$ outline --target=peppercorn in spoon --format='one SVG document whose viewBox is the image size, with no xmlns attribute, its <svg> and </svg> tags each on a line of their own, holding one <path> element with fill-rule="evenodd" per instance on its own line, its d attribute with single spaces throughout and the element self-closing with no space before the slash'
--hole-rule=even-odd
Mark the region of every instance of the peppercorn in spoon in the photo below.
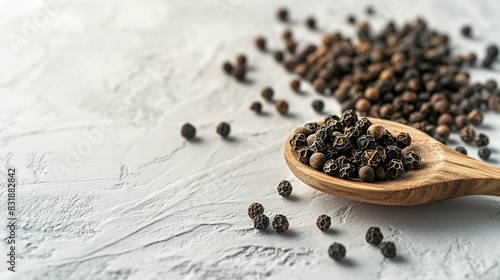
<svg viewBox="0 0 500 280">
<path fill-rule="evenodd" d="M 382 119 L 370 118 L 371 123 L 381 125 L 395 135 L 401 132 L 410 133 L 412 140 L 411 146 L 421 157 L 421 163 L 420 167 L 404 174 L 396 179 L 365 183 L 358 179 L 352 180 L 346 180 L 330 176 L 299 161 L 296 153 L 289 143 L 294 134 L 292 133 L 288 138 L 285 145 L 284 154 L 288 167 L 297 178 L 312 187 L 326 193 L 353 200 L 384 205 L 404 206 L 424 204 L 440 200 L 469 195 L 489 195 L 500 196 L 500 168 L 495 167 L 464 155 L 442 144 L 423 132 L 406 125 Z"/>
</svg>

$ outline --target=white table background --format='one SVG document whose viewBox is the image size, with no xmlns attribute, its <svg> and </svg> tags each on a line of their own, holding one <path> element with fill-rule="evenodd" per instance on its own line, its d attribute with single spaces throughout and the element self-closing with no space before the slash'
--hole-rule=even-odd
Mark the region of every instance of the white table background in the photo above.
<svg viewBox="0 0 500 280">
<path fill-rule="evenodd" d="M 316 15 L 320 31 L 341 30 L 349 35 L 355 32 L 344 20 L 351 12 L 362 18 L 368 1 L 252 1 L 243 0 L 171 1 L 76 1 L 0 1 L 0 117 L 0 151 L 2 166 L 15 166 L 18 176 L 17 206 L 18 226 L 18 270 L 15 274 L 6 270 L 6 243 L 2 247 L 1 279 L 258 279 L 333 279 L 498 279 L 500 275 L 500 199 L 486 196 L 466 197 L 415 207 L 385 207 L 346 200 L 321 193 L 301 183 L 287 169 L 282 153 L 284 139 L 296 126 L 322 117 L 309 107 L 314 98 L 325 99 L 327 113 L 340 113 L 340 106 L 330 98 L 318 96 L 309 88 L 306 96 L 294 95 L 288 88 L 289 76 L 270 56 L 259 53 L 253 46 L 254 36 L 264 34 L 271 48 L 281 46 L 279 36 L 284 27 L 275 20 L 275 9 L 282 4 L 290 7 L 293 30 L 300 43 L 318 41 L 320 35 L 307 31 L 302 22 L 307 15 Z M 390 18 L 400 23 L 420 15 L 427 19 L 431 27 L 450 33 L 454 50 L 461 53 L 474 49 L 482 59 L 486 43 L 500 43 L 500 12 L 497 1 L 392 1 L 379 1 L 375 6 L 378 15 L 369 21 L 377 29 Z M 291 229 L 285 234 L 255 231 L 245 211 L 251 202 L 262 202 L 269 217 L 280 212 L 289 218 Z M 271 84 L 277 97 L 289 99 L 291 117 L 279 117 L 271 105 L 264 103 L 265 116 L 255 116 L 249 109 L 251 102 L 260 99 L 260 88 Z M 242 85 L 222 74 L 221 63 L 239 52 L 247 53 L 252 70 L 247 74 L 253 83 Z M 364 234 L 372 224 L 381 227 L 386 239 L 396 242 L 399 256 L 394 260 L 384 260 L 378 249 L 365 243 Z M 492 164 L 500 165 L 500 115 L 487 113 L 484 124 L 477 130 L 491 136 Z M 347 258 L 337 264 L 327 256 L 327 247 L 336 240 L 347 247 Z M 198 129 L 199 141 L 187 142 L 179 135 L 180 125 L 189 121 Z M 471 69 L 472 81 L 499 80 L 498 63 L 495 71 Z M 295 188 L 292 197 L 286 200 L 277 195 L 276 187 L 281 179 L 289 179 Z M 321 233 L 314 224 L 319 214 L 329 214 L 333 219 L 332 231 Z M 215 126 L 222 121 L 230 122 L 232 129 L 231 141 L 225 141 L 215 134 Z M 473 25 L 474 39 L 466 40 L 459 35 L 460 26 L 467 23 Z M 1 188 L 0 219 L 6 222 L 6 188 Z M 477 158 L 477 149 L 467 145 L 470 155 Z M 5 168 L 1 172 L 2 183 L 7 179 Z M 462 144 L 454 134 L 452 144 Z"/>
</svg>

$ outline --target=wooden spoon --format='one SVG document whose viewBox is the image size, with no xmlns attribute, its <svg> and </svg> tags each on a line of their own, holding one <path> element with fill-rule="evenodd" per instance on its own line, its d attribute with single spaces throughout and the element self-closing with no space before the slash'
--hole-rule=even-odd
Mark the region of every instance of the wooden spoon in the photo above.
<svg viewBox="0 0 500 280">
<path fill-rule="evenodd" d="M 285 144 L 284 155 L 288 166 L 294 175 L 303 182 L 312 187 L 326 193 L 349 199 L 376 204 L 406 206 L 424 204 L 440 200 L 469 195 L 487 195 L 500 196 L 500 169 L 457 152 L 437 141 L 425 133 L 411 127 L 398 123 L 386 120 L 371 118 L 372 124 L 380 124 L 394 135 L 404 132 L 409 133 L 412 139 L 411 147 L 420 154 L 422 159 L 421 166 L 417 169 L 405 172 L 403 176 L 394 180 L 381 181 L 366 183 L 358 179 L 346 180 L 330 176 L 307 165 L 300 162 L 295 152 L 289 143 L 293 133 L 288 138 Z"/>
</svg>

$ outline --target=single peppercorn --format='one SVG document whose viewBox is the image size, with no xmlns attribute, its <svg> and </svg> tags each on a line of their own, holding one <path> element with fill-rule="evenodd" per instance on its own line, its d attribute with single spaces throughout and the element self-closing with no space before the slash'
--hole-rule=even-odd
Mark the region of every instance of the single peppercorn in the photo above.
<svg viewBox="0 0 500 280">
<path fill-rule="evenodd" d="M 284 53 L 282 51 L 278 50 L 276 51 L 274 51 L 273 55 L 275 60 L 279 63 L 281 63 L 282 62 L 284 57 Z"/>
<path fill-rule="evenodd" d="M 378 245 L 382 242 L 383 238 L 383 234 L 381 232 L 379 227 L 370 227 L 367 232 L 365 238 L 368 243 L 372 245 Z"/>
<path fill-rule="evenodd" d="M 310 159 L 310 166 L 315 169 L 317 170 L 321 170 L 323 167 L 326 161 L 326 157 L 323 153 L 319 152 L 317 152 L 313 154 Z"/>
<path fill-rule="evenodd" d="M 267 101 L 272 101 L 274 93 L 273 89 L 270 87 L 264 87 L 261 92 L 261 96 Z"/>
<path fill-rule="evenodd" d="M 316 224 L 319 229 L 323 231 L 327 230 L 331 225 L 331 218 L 327 215 L 323 215 L 325 214 L 321 215 L 317 218 Z"/>
<path fill-rule="evenodd" d="M 349 180 L 355 176 L 356 169 L 354 165 L 351 163 L 346 163 L 340 168 L 339 173 L 340 178 Z"/>
<path fill-rule="evenodd" d="M 385 148 L 386 160 L 387 161 L 389 161 L 393 159 L 400 159 L 401 157 L 401 148 L 397 147 L 399 146 L 390 145 Z"/>
<path fill-rule="evenodd" d="M 489 148 L 485 146 L 480 146 L 478 150 L 478 154 L 481 159 L 485 161 L 489 159 L 491 155 L 491 152 Z"/>
<path fill-rule="evenodd" d="M 233 71 L 233 67 L 234 68 L 232 64 L 231 63 L 226 61 L 226 62 L 223 63 L 223 70 L 226 74 L 231 75 Z"/>
<path fill-rule="evenodd" d="M 466 143 L 470 143 L 472 142 L 475 135 L 475 132 L 473 128 L 469 126 L 465 126 L 459 131 L 459 135 L 462 140 Z"/>
<path fill-rule="evenodd" d="M 272 225 L 276 232 L 281 233 L 289 229 L 289 223 L 287 219 L 284 215 L 278 214 L 274 216 L 272 223 Z"/>
<path fill-rule="evenodd" d="M 181 129 L 181 134 L 184 138 L 189 139 L 190 139 L 194 138 L 196 134 L 196 130 L 194 126 L 189 123 L 187 123 L 183 125 Z"/>
<path fill-rule="evenodd" d="M 435 133 L 438 138 L 440 138 L 446 140 L 448 139 L 451 132 L 450 128 L 446 125 L 440 125 L 436 128 Z"/>
<path fill-rule="evenodd" d="M 499 52 L 499 50 L 497 46 L 493 44 L 489 44 L 491 45 L 488 45 L 486 50 L 487 56 L 494 58 L 496 58 L 498 56 Z"/>
<path fill-rule="evenodd" d="M 304 136 L 308 137 L 312 132 L 307 128 L 305 126 L 301 126 L 301 127 L 296 128 L 294 132 L 296 134 L 300 134 L 298 133 L 304 134 Z"/>
<path fill-rule="evenodd" d="M 364 150 L 371 150 L 375 149 L 377 144 L 376 143 L 375 139 L 370 135 L 362 135 L 362 136 L 358 138 L 357 143 L 359 149 Z"/>
<path fill-rule="evenodd" d="M 306 20 L 306 25 L 309 29 L 313 30 L 316 29 L 316 22 L 315 18 L 311 17 L 308 17 Z"/>
<path fill-rule="evenodd" d="M 294 79 L 290 81 L 290 87 L 293 91 L 297 92 L 300 92 L 300 86 L 301 84 L 299 79 Z"/>
<path fill-rule="evenodd" d="M 298 157 L 299 161 L 300 161 L 305 164 L 309 164 L 310 157 L 312 156 L 313 152 L 307 147 L 301 147 L 300 149 L 299 147 L 297 153 Z"/>
<path fill-rule="evenodd" d="M 264 207 L 259 203 L 252 203 L 248 208 L 248 214 L 251 219 L 253 219 L 259 215 L 263 214 L 264 212 Z"/>
<path fill-rule="evenodd" d="M 407 170 L 416 169 L 420 165 L 421 159 L 420 155 L 415 151 L 412 149 L 410 150 L 408 150 L 404 155 L 402 161 L 405 169 Z"/>
<path fill-rule="evenodd" d="M 280 8 L 277 13 L 277 16 L 279 20 L 283 22 L 287 22 L 288 21 L 289 13 L 288 15 L 288 10 L 285 8 Z"/>
<path fill-rule="evenodd" d="M 285 44 L 285 47 L 288 52 L 292 54 L 295 53 L 296 47 L 297 49 L 297 44 L 294 40 L 290 39 L 291 40 L 287 40 Z"/>
<path fill-rule="evenodd" d="M 268 227 L 270 223 L 269 219 L 266 215 L 262 214 L 258 214 L 254 219 L 254 228 L 258 229 L 259 230 L 264 230 Z"/>
<path fill-rule="evenodd" d="M 363 165 L 374 167 L 379 165 L 381 161 L 381 158 L 379 153 L 375 150 L 365 150 L 362 157 L 362 161 Z"/>
<path fill-rule="evenodd" d="M 235 58 L 236 61 L 239 66 L 245 66 L 247 61 L 247 59 L 245 55 L 243 54 L 237 54 Z"/>
<path fill-rule="evenodd" d="M 396 138 L 396 142 L 397 146 L 401 148 L 402 149 L 406 147 L 411 145 L 411 138 L 409 134 L 404 132 L 401 132 Z"/>
<path fill-rule="evenodd" d="M 216 132 L 220 135 L 225 138 L 230 134 L 230 125 L 228 123 L 222 122 L 217 126 Z"/>
<path fill-rule="evenodd" d="M 332 147 L 340 154 L 349 152 L 352 148 L 352 145 L 350 141 L 347 137 L 348 136 L 341 134 L 343 135 L 338 135 L 333 141 Z"/>
<path fill-rule="evenodd" d="M 346 250 L 344 246 L 344 245 L 341 244 L 336 242 L 330 246 L 328 250 L 328 254 L 330 257 L 331 258 L 337 261 L 342 259 L 344 258 L 346 254 Z"/>
<path fill-rule="evenodd" d="M 373 182 L 375 179 L 375 172 L 373 168 L 369 166 L 362 166 L 359 170 L 359 178 L 364 182 Z"/>
<path fill-rule="evenodd" d="M 339 170 L 339 166 L 336 160 L 332 159 L 328 159 L 330 160 L 327 160 L 323 167 L 323 170 L 327 175 L 334 176 L 338 175 Z"/>
<path fill-rule="evenodd" d="M 308 146 L 312 145 L 312 144 L 315 140 L 316 139 L 316 135 L 314 134 L 312 134 L 308 136 L 306 140 L 306 146 Z"/>
<path fill-rule="evenodd" d="M 232 74 L 239 82 L 244 81 L 246 76 L 246 71 L 244 67 L 238 66 L 234 68 Z"/>
<path fill-rule="evenodd" d="M 358 121 L 358 117 L 354 110 L 346 110 L 342 115 L 340 119 L 341 124 L 342 124 L 347 127 L 348 126 L 355 126 L 356 122 Z"/>
<path fill-rule="evenodd" d="M 275 106 L 277 111 L 282 115 L 286 115 L 288 112 L 288 103 L 284 100 L 279 100 L 276 104 Z"/>
<path fill-rule="evenodd" d="M 489 143 L 489 139 L 485 134 L 481 133 L 474 135 L 474 141 L 478 147 L 483 146 L 487 146 Z"/>
<path fill-rule="evenodd" d="M 317 112 L 319 112 L 319 113 L 323 111 L 324 107 L 324 102 L 321 100 L 314 100 L 312 104 L 313 109 Z"/>
<path fill-rule="evenodd" d="M 471 111 L 467 116 L 468 121 L 474 125 L 479 125 L 482 123 L 483 119 L 483 115 L 479 109 L 475 109 Z"/>
<path fill-rule="evenodd" d="M 472 37 L 472 30 L 471 26 L 467 25 L 462 27 L 461 32 L 464 37 L 468 38 Z"/>
<path fill-rule="evenodd" d="M 282 197 L 287 197 L 291 195 L 292 191 L 292 187 L 291 183 L 287 180 L 282 180 L 279 184 L 277 188 L 279 195 L 284 196 Z"/>
<path fill-rule="evenodd" d="M 266 39 L 262 36 L 258 36 L 255 40 L 255 44 L 258 49 L 262 51 L 266 50 Z"/>
<path fill-rule="evenodd" d="M 388 177 L 394 179 L 403 175 L 404 173 L 404 167 L 402 162 L 398 159 L 391 159 L 387 165 L 387 170 L 386 172 Z"/>
<path fill-rule="evenodd" d="M 371 125 L 367 130 L 367 134 L 373 137 L 376 141 L 380 139 L 383 134 L 384 134 L 385 130 L 381 125 Z"/>
<path fill-rule="evenodd" d="M 354 15 L 349 15 L 347 19 L 347 20 L 349 24 L 354 25 L 356 23 L 356 19 Z"/>
<path fill-rule="evenodd" d="M 260 102 L 256 101 L 251 104 L 250 109 L 251 110 L 258 114 L 261 113 L 262 109 L 262 104 Z"/>
<path fill-rule="evenodd" d="M 297 148 L 301 147 L 306 146 L 306 139 L 305 135 L 301 133 L 296 133 L 290 140 L 290 144 L 294 149 Z"/>
<path fill-rule="evenodd" d="M 293 38 L 293 34 L 291 30 L 287 28 L 288 29 L 285 29 L 282 33 L 282 38 L 285 40 L 289 40 Z"/>
<path fill-rule="evenodd" d="M 394 258 L 396 255 L 396 248 L 394 243 L 392 242 L 385 242 L 381 244 L 380 249 L 382 254 L 387 258 Z"/>
<path fill-rule="evenodd" d="M 466 151 L 465 147 L 461 146 L 457 146 L 455 149 L 456 151 L 463 154 L 463 155 L 467 155 L 467 149 Z"/>
<path fill-rule="evenodd" d="M 376 168 L 375 166 L 375 178 L 378 180 L 384 180 L 386 177 L 386 172 L 385 168 L 381 166 L 377 166 Z"/>
<path fill-rule="evenodd" d="M 366 9 L 366 11 L 367 15 L 371 15 L 370 16 L 375 14 L 375 11 L 373 7 L 372 6 L 368 6 Z"/>
</svg>

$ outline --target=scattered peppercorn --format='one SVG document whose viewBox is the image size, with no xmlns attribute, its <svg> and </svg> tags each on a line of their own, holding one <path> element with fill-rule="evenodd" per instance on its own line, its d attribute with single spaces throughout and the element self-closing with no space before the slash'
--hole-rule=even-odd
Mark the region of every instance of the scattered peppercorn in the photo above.
<svg viewBox="0 0 500 280">
<path fill-rule="evenodd" d="M 264 207 L 259 203 L 252 203 L 248 208 L 248 214 L 251 219 L 253 219 L 259 215 L 263 214 L 264 212 Z"/>
<path fill-rule="evenodd" d="M 232 64 L 231 63 L 226 61 L 226 62 L 223 63 L 223 70 L 226 74 L 231 75 L 233 71 L 233 67 L 234 68 Z"/>
<path fill-rule="evenodd" d="M 368 6 L 366 9 L 366 13 L 371 16 L 372 15 L 376 14 L 375 13 L 374 8 L 372 6 Z"/>
<path fill-rule="evenodd" d="M 294 79 L 290 81 L 290 87 L 293 91 L 298 92 L 300 91 L 300 80 L 296 79 Z"/>
<path fill-rule="evenodd" d="M 291 195 L 292 191 L 292 187 L 291 183 L 287 180 L 282 180 L 279 184 L 277 188 L 279 195 L 284 196 L 282 197 L 287 197 Z"/>
<path fill-rule="evenodd" d="M 246 71 L 244 67 L 238 66 L 233 69 L 233 71 L 232 75 L 239 81 L 244 81 L 246 76 Z"/>
<path fill-rule="evenodd" d="M 243 66 L 245 66 L 246 65 L 247 59 L 245 55 L 243 54 L 237 54 L 235 58 L 236 61 L 238 65 Z"/>
<path fill-rule="evenodd" d="M 181 129 L 181 134 L 184 138 L 189 139 L 190 139 L 194 138 L 196 134 L 196 130 L 194 126 L 189 123 L 187 123 L 183 125 Z"/>
<path fill-rule="evenodd" d="M 282 115 L 286 115 L 288 112 L 288 103 L 284 100 L 279 100 L 276 104 L 275 106 L 277 111 Z"/>
<path fill-rule="evenodd" d="M 289 29 L 285 29 L 282 34 L 282 38 L 285 40 L 289 40 L 293 38 L 293 34 L 291 30 Z"/>
<path fill-rule="evenodd" d="M 287 219 L 284 215 L 278 214 L 274 216 L 272 223 L 272 225 L 276 232 L 281 233 L 289 229 L 289 223 Z"/>
<path fill-rule="evenodd" d="M 264 99 L 268 101 L 272 101 L 274 93 L 273 89 L 270 87 L 266 87 L 262 89 L 261 94 Z"/>
<path fill-rule="evenodd" d="M 316 20 L 312 17 L 308 17 L 306 20 L 306 26 L 310 29 L 316 29 Z"/>
<path fill-rule="evenodd" d="M 381 232 L 379 227 L 370 227 L 367 232 L 365 238 L 368 243 L 372 245 L 378 245 L 382 242 L 383 238 L 383 234 Z"/>
<path fill-rule="evenodd" d="M 462 140 L 466 143 L 470 143 L 472 142 L 475 135 L 475 132 L 473 128 L 469 126 L 465 126 L 459 131 L 459 135 Z"/>
<path fill-rule="evenodd" d="M 259 229 L 257 230 L 262 230 L 266 229 L 269 225 L 270 223 L 269 219 L 266 215 L 262 214 L 258 214 L 254 219 L 254 228 Z"/>
<path fill-rule="evenodd" d="M 312 104 L 313 109 L 317 112 L 319 112 L 319 113 L 323 111 L 324 107 L 324 102 L 321 100 L 314 100 Z"/>
<path fill-rule="evenodd" d="M 325 214 L 321 215 L 317 218 L 316 224 L 319 229 L 323 231 L 327 230 L 331 225 L 331 218 L 327 215 L 323 215 Z"/>
<path fill-rule="evenodd" d="M 462 27 L 461 32 L 464 37 L 468 38 L 472 37 L 472 28 L 468 25 Z"/>
<path fill-rule="evenodd" d="M 296 52 L 295 51 L 297 47 L 297 45 L 295 41 L 291 39 L 286 41 L 286 45 L 285 46 L 287 51 L 292 54 Z"/>
<path fill-rule="evenodd" d="M 356 23 L 356 19 L 354 15 L 349 15 L 347 19 L 347 20 L 349 24 L 354 25 Z"/>
<path fill-rule="evenodd" d="M 262 104 L 260 102 L 256 101 L 251 104 L 250 109 L 251 110 L 258 114 L 261 113 L 262 109 Z"/>
<path fill-rule="evenodd" d="M 392 242 L 385 242 L 381 244 L 380 249 L 382 254 L 387 258 L 394 258 L 396 255 L 396 248 L 394 243 Z"/>
<path fill-rule="evenodd" d="M 487 146 L 489 143 L 489 139 L 485 134 L 481 133 L 474 135 L 474 141 L 478 147 L 485 146 Z"/>
<path fill-rule="evenodd" d="M 482 123 L 483 119 L 483 115 L 479 109 L 475 109 L 471 111 L 467 116 L 468 121 L 474 125 L 479 125 Z"/>
<path fill-rule="evenodd" d="M 288 14 L 288 10 L 285 8 L 280 8 L 277 13 L 277 16 L 279 20 L 283 22 L 287 22 L 288 20 L 289 15 Z"/>
<path fill-rule="evenodd" d="M 465 155 L 467 155 L 467 149 L 466 151 L 465 147 L 461 146 L 457 146 L 455 149 L 456 151 Z"/>
<path fill-rule="evenodd" d="M 481 159 L 485 161 L 489 159 L 491 155 L 491 152 L 489 148 L 485 146 L 480 146 L 478 150 L 478 154 Z"/>
<path fill-rule="evenodd" d="M 342 259 L 344 258 L 346 254 L 346 250 L 344 246 L 344 245 L 341 244 L 336 242 L 329 247 L 328 251 L 328 255 L 333 259 L 337 261 Z"/>
<path fill-rule="evenodd" d="M 225 138 L 230 134 L 230 125 L 228 123 L 222 122 L 217 126 L 216 132 L 220 135 Z"/>
<path fill-rule="evenodd" d="M 262 36 L 258 36 L 255 40 L 255 44 L 258 49 L 262 51 L 266 50 L 266 39 Z"/>
<path fill-rule="evenodd" d="M 278 51 L 275 51 L 273 55 L 276 61 L 280 63 L 283 61 L 284 55 L 282 51 L 276 50 Z"/>
</svg>

